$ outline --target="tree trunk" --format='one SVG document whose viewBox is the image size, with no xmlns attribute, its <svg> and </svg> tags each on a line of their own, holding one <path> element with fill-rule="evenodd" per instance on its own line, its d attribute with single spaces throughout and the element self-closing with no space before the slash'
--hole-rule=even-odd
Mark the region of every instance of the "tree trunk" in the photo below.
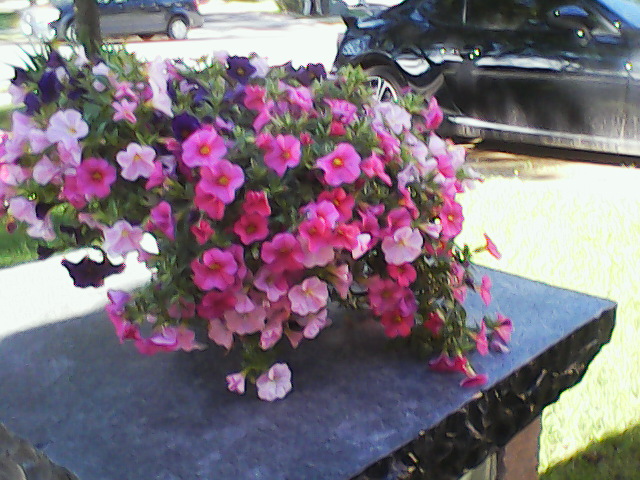
<svg viewBox="0 0 640 480">
<path fill-rule="evenodd" d="M 84 48 L 87 57 L 91 58 L 98 54 L 101 46 L 102 42 L 98 12 L 98 8 L 96 0 L 74 0 L 75 6 L 75 17 L 77 37 L 79 42 Z"/>
</svg>

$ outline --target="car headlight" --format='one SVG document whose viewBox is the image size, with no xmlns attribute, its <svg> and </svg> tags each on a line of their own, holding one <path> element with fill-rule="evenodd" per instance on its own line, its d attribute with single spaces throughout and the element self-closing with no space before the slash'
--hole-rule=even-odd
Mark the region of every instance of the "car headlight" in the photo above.
<svg viewBox="0 0 640 480">
<path fill-rule="evenodd" d="M 368 45 L 368 39 L 364 38 L 356 38 L 345 41 L 341 48 L 341 53 L 346 56 L 352 56 L 357 55 L 365 51 Z"/>
</svg>

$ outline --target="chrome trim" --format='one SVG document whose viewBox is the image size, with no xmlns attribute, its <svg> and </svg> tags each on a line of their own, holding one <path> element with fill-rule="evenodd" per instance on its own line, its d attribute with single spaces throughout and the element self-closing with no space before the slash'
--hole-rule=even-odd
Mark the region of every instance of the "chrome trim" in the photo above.
<svg viewBox="0 0 640 480">
<path fill-rule="evenodd" d="M 457 134 L 466 137 L 477 137 L 497 140 L 514 141 L 528 141 L 540 145 L 545 146 L 587 150 L 633 156 L 640 156 L 640 140 L 619 139 L 546 130 L 512 125 L 500 124 L 457 115 L 448 115 L 447 120 L 452 124 Z"/>
</svg>

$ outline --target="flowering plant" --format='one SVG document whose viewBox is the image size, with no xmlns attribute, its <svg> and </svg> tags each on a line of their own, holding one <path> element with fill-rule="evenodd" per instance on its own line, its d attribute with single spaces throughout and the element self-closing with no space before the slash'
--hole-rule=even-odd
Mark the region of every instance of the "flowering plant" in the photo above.
<svg viewBox="0 0 640 480">
<path fill-rule="evenodd" d="M 67 59 L 52 50 L 34 57 L 29 69 L 17 69 L 10 91 L 18 108 L 13 114 L 13 126 L 0 143 L 0 196 L 7 214 L 42 242 L 41 255 L 85 245 L 102 251 L 102 260 L 62 261 L 78 287 L 101 286 L 105 277 L 123 270 L 122 256 L 135 251 L 152 272 L 151 283 L 133 292 L 109 291 L 106 310 L 120 342 L 131 341 L 142 354 L 205 348 L 196 334 L 205 328 L 210 340 L 228 350 L 239 344 L 245 353 L 241 371 L 227 375 L 228 390 L 244 394 L 247 378 L 256 384 L 258 396 L 266 401 L 284 397 L 291 390 L 291 373 L 286 363 L 277 363 L 277 347 L 288 342 L 295 348 L 306 339 L 312 339 L 331 323 L 328 302 L 334 299 L 349 307 L 370 309 L 387 337 L 404 339 L 435 357 L 429 363 L 434 370 L 463 372 L 463 385 L 481 385 L 487 378 L 474 372 L 465 354 L 473 349 L 484 355 L 490 346 L 505 351 L 512 323 L 500 315 L 469 324 L 463 305 L 468 289 L 478 292 L 487 305 L 491 300 L 489 276 L 478 282 L 472 275 L 471 249 L 454 243 L 463 223 L 462 209 L 456 198 L 476 177 L 464 164 L 465 151 L 433 133 L 443 116 L 434 98 L 428 103 L 408 93 L 399 103 L 375 102 L 361 69 L 346 69 L 328 79 L 321 65 L 269 67 L 262 58 L 218 54 L 190 65 L 180 61 L 157 60 L 146 63 L 123 51 L 107 51 L 91 61 L 78 52 Z M 499 255 L 488 236 L 480 249 Z M 144 247 L 143 237 L 153 236 L 157 249 Z"/>
</svg>

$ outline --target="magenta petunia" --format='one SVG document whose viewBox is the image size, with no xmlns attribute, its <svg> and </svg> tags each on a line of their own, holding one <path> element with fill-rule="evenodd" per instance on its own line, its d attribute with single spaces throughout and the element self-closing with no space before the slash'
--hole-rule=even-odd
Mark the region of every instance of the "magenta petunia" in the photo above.
<svg viewBox="0 0 640 480">
<path fill-rule="evenodd" d="M 262 215 L 260 213 L 247 211 L 251 213 L 244 213 L 234 224 L 232 232 L 236 233 L 244 245 L 248 245 L 256 241 L 265 239 L 269 233 L 267 219 Z"/>
<path fill-rule="evenodd" d="M 485 305 L 489 305 L 491 302 L 491 289 L 492 283 L 490 277 L 486 275 L 484 275 L 481 280 L 480 289 L 479 293 Z"/>
<path fill-rule="evenodd" d="M 116 169 L 103 158 L 89 157 L 82 162 L 76 171 L 76 180 L 78 190 L 85 196 L 90 197 L 105 198 L 110 194 L 111 186 L 116 181 Z"/>
<path fill-rule="evenodd" d="M 213 229 L 208 221 L 204 219 L 201 219 L 190 227 L 190 231 L 194 236 L 199 245 L 202 245 L 208 241 L 214 233 Z"/>
<path fill-rule="evenodd" d="M 241 167 L 225 159 L 221 159 L 211 166 L 200 168 L 201 179 L 197 185 L 205 192 L 215 196 L 225 204 L 231 203 L 235 198 L 236 191 L 244 184 L 245 175 Z"/>
<path fill-rule="evenodd" d="M 389 312 L 385 312 L 381 317 L 380 321 L 384 329 L 385 335 L 390 338 L 401 337 L 407 337 L 411 332 L 411 330 L 415 323 L 414 316 L 412 315 L 403 315 L 399 310 L 394 310 Z"/>
<path fill-rule="evenodd" d="M 456 237 L 462 230 L 462 224 L 464 219 L 462 211 L 462 206 L 454 201 L 446 199 L 439 214 L 440 223 L 442 227 L 441 236 L 445 239 L 451 239 Z"/>
<path fill-rule="evenodd" d="M 486 250 L 493 256 L 497 259 L 501 259 L 501 255 L 499 251 L 494 243 L 489 236 L 485 233 L 484 236 L 486 243 L 484 249 Z"/>
<path fill-rule="evenodd" d="M 192 133 L 182 144 L 182 160 L 185 165 L 191 168 L 202 166 L 211 166 L 224 157 L 227 151 L 223 138 L 217 132 L 214 127 L 209 125 L 201 128 Z"/>
<path fill-rule="evenodd" d="M 225 211 L 225 204 L 216 196 L 206 191 L 199 182 L 195 189 L 194 205 L 200 210 L 206 213 L 212 220 L 219 220 L 223 218 Z"/>
<path fill-rule="evenodd" d="M 344 183 L 351 184 L 359 177 L 361 169 L 360 168 L 361 157 L 351 144 L 342 142 L 338 144 L 334 150 L 329 154 L 318 159 L 316 163 L 316 167 L 324 171 L 324 179 L 327 184 L 331 186 L 338 186 Z"/>
<path fill-rule="evenodd" d="M 175 226 L 171 206 L 167 201 L 162 201 L 150 210 L 150 218 L 146 228 L 150 231 L 154 231 L 157 230 L 161 232 L 171 240 L 175 240 Z"/>
<path fill-rule="evenodd" d="M 243 210 L 246 212 L 255 212 L 266 217 L 271 214 L 271 210 L 266 193 L 263 191 L 256 191 L 248 190 L 245 194 L 243 205 Z"/>
<path fill-rule="evenodd" d="M 202 260 L 196 259 L 191 262 L 191 267 L 193 274 L 193 280 L 197 287 L 204 291 L 208 291 L 213 289 L 224 290 L 234 283 L 235 275 L 238 270 L 238 265 L 234 257 L 230 252 L 216 248 L 212 248 L 204 252 L 202 256 Z"/>
<path fill-rule="evenodd" d="M 296 271 L 302 268 L 302 264 L 304 256 L 300 245 L 297 239 L 291 233 L 280 233 L 275 235 L 271 241 L 266 241 L 262 244 L 261 257 L 264 262 L 270 265 L 271 269 L 277 272 L 288 271 Z"/>
<path fill-rule="evenodd" d="M 264 156 L 265 164 L 275 171 L 281 178 L 288 169 L 298 165 L 301 158 L 301 145 L 299 140 L 292 135 L 277 135 L 270 143 Z"/>
</svg>

